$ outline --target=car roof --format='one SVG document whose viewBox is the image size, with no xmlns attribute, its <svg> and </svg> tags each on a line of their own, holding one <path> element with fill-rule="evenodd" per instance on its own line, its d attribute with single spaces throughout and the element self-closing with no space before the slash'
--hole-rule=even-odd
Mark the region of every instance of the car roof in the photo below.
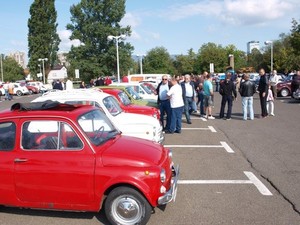
<svg viewBox="0 0 300 225">
<path fill-rule="evenodd" d="M 32 117 L 39 118 L 60 117 L 69 118 L 73 116 L 77 117 L 77 116 L 89 111 L 95 107 L 88 105 L 78 105 L 64 104 L 54 101 L 49 100 L 49 101 L 30 103 L 16 103 L 11 106 L 11 108 L 0 112 L 0 118 L 3 119 L 19 118 Z"/>
<path fill-rule="evenodd" d="M 102 90 L 106 93 L 119 93 L 124 91 L 122 89 L 118 89 L 113 87 L 100 87 L 100 90 Z"/>
<path fill-rule="evenodd" d="M 89 100 L 98 102 L 102 99 L 112 95 L 103 92 L 99 89 L 74 89 L 70 90 L 63 90 L 61 91 L 59 90 L 47 92 L 33 101 L 34 102 L 49 100 L 58 100 L 56 101 L 68 99 L 69 100 Z"/>
</svg>

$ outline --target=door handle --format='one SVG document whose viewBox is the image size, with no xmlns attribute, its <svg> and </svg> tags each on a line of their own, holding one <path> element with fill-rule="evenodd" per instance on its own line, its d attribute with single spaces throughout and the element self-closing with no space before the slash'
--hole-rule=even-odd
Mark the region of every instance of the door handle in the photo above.
<svg viewBox="0 0 300 225">
<path fill-rule="evenodd" d="M 23 163 L 28 161 L 28 159 L 17 158 L 13 161 L 16 163 Z"/>
</svg>

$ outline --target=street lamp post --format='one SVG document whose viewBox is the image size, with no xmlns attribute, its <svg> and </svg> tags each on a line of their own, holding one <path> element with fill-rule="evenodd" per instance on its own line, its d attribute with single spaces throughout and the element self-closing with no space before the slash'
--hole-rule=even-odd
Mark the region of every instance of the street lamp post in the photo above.
<svg viewBox="0 0 300 225">
<path fill-rule="evenodd" d="M 4 82 L 3 71 L 3 64 L 2 60 L 3 60 L 2 54 L 0 54 L 1 60 L 0 59 L 1 65 L 1 81 Z"/>
<path fill-rule="evenodd" d="M 110 35 L 106 38 L 110 41 L 113 40 L 115 40 L 116 44 L 116 48 L 117 62 L 117 77 L 119 84 L 120 82 L 120 76 L 119 61 L 119 56 L 118 45 L 120 38 L 121 40 L 123 39 L 127 36 L 126 35 L 114 36 Z"/>
<path fill-rule="evenodd" d="M 42 61 L 43 73 L 43 83 L 46 84 L 45 79 L 45 67 L 44 62 L 49 60 L 47 59 L 49 58 L 39 58 L 38 61 Z"/>
<path fill-rule="evenodd" d="M 270 45 L 271 49 L 271 62 L 270 75 L 273 71 L 273 41 L 265 41 L 265 45 Z"/>
</svg>

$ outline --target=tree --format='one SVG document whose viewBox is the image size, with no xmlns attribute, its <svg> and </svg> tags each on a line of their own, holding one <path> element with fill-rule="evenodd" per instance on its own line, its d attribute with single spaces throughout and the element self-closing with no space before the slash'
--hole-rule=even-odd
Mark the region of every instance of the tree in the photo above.
<svg viewBox="0 0 300 225">
<path fill-rule="evenodd" d="M 12 58 L 10 57 L 3 57 L 2 65 L 3 67 L 3 77 L 4 81 L 13 81 L 25 79 L 24 78 L 23 68 Z"/>
<path fill-rule="evenodd" d="M 242 51 L 237 49 L 234 45 L 229 45 L 224 48 L 225 52 L 226 50 L 226 55 L 228 58 L 228 66 L 229 64 L 229 55 L 233 55 L 234 57 L 234 67 L 235 71 L 237 71 L 242 68 L 244 68 L 247 64 L 247 60 L 245 52 Z"/>
<path fill-rule="evenodd" d="M 107 40 L 108 35 L 118 36 L 124 34 L 130 37 L 131 29 L 129 26 L 122 28 L 120 22 L 125 14 L 125 0 L 81 0 L 81 2 L 76 5 L 71 6 L 70 10 L 71 14 L 71 23 L 67 25 L 67 29 L 72 32 L 70 39 L 73 40 L 78 39 L 82 45 L 78 46 L 72 46 L 68 58 L 72 69 L 79 69 L 83 80 L 87 81 L 101 75 L 110 75 L 115 74 L 117 70 L 116 42 Z M 127 72 L 132 66 L 133 62 L 131 58 L 131 54 L 134 48 L 128 43 L 124 43 L 124 40 L 119 40 L 119 48 L 120 74 L 127 74 Z"/>
<path fill-rule="evenodd" d="M 174 74 L 175 70 L 174 66 L 173 65 L 171 57 L 166 48 L 162 47 L 157 47 L 155 48 L 150 50 L 147 54 L 144 60 L 144 69 L 145 73 L 151 73 L 164 74 L 162 73 L 170 74 Z"/>
<path fill-rule="evenodd" d="M 28 45 L 29 49 L 28 53 L 29 61 L 29 67 L 32 75 L 36 74 L 39 69 L 38 66 L 38 58 L 48 58 L 47 62 L 45 61 L 46 72 L 50 66 L 55 66 L 57 62 L 57 53 L 59 49 L 58 47 L 60 42 L 60 39 L 57 33 L 57 25 L 56 21 L 57 17 L 57 13 L 54 4 L 55 0 L 34 0 L 30 8 L 30 17 L 28 20 L 28 26 L 29 30 L 28 37 Z"/>
<path fill-rule="evenodd" d="M 174 65 L 177 71 L 177 73 L 182 74 L 188 74 L 195 73 L 195 67 L 196 57 L 196 53 L 193 52 L 193 49 L 191 49 L 188 51 L 188 55 L 180 55 L 176 56 L 176 60 L 174 61 Z"/>
<path fill-rule="evenodd" d="M 202 73 L 204 71 L 209 71 L 210 67 L 210 63 L 214 63 L 214 71 L 219 73 L 225 71 L 225 70 L 228 65 L 228 56 L 226 51 L 221 45 L 217 45 L 214 43 L 208 43 L 202 45 L 198 52 L 196 65 L 196 69 L 198 73 Z"/>
<path fill-rule="evenodd" d="M 291 45 L 293 49 L 294 53 L 299 54 L 300 50 L 300 24 L 294 19 L 292 19 L 292 23 L 291 36 L 291 40 L 290 38 Z"/>
<path fill-rule="evenodd" d="M 252 67 L 256 69 L 254 70 L 257 71 L 262 68 L 266 68 L 267 67 L 266 64 L 263 63 L 263 59 L 264 59 L 263 55 L 258 49 L 254 48 L 251 52 L 252 53 L 248 54 L 247 59 L 248 59 L 247 61 L 247 65 L 248 67 Z"/>
</svg>

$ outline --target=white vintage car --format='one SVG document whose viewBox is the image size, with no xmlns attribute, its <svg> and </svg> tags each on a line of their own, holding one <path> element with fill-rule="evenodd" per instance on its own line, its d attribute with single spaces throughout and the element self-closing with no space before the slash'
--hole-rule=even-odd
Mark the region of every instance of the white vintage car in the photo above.
<svg viewBox="0 0 300 225">
<path fill-rule="evenodd" d="M 111 86 L 127 86 L 125 87 L 131 86 L 143 99 L 152 101 L 157 102 L 157 95 L 154 94 L 145 84 L 141 83 L 129 83 L 123 82 L 121 83 L 115 83 L 108 85 Z"/>
<path fill-rule="evenodd" d="M 59 101 L 57 102 L 72 104 L 87 104 L 102 108 L 106 115 L 112 122 L 124 135 L 137 137 L 141 138 L 146 139 L 160 143 L 164 140 L 164 134 L 162 131 L 162 127 L 157 119 L 150 116 L 138 114 L 130 113 L 126 113 L 122 111 L 117 100 L 114 96 L 105 93 L 98 90 L 88 89 L 74 89 L 72 90 L 68 90 L 48 92 L 32 101 L 35 102 L 40 102 L 48 100 Z"/>
</svg>

